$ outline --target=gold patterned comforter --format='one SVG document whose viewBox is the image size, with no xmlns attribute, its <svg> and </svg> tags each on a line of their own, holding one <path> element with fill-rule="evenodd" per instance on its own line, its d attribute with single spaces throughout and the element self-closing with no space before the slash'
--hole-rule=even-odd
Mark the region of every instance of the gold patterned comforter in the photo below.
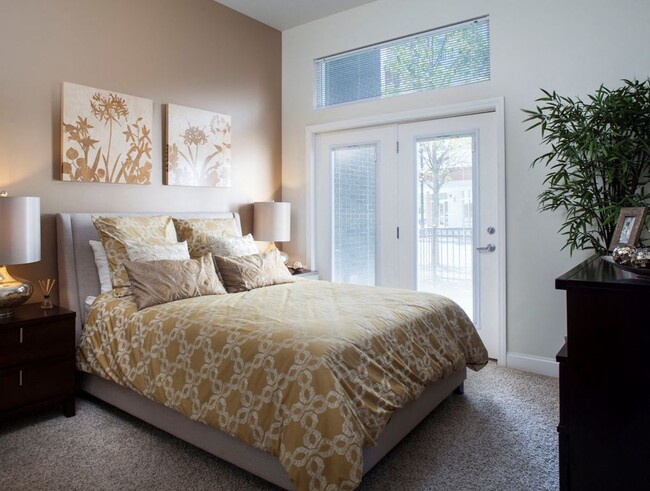
<svg viewBox="0 0 650 491">
<path fill-rule="evenodd" d="M 472 323 L 457 305 L 444 297 L 407 291 L 300 280 L 294 283 L 263 288 L 242 293 L 194 298 L 137 310 L 133 296 L 117 298 L 109 292 L 98 297 L 90 311 L 78 352 L 78 368 L 124 385 L 189 417 L 236 436 L 251 445 L 278 456 L 297 489 L 353 489 L 361 482 L 363 463 L 363 445 L 373 445 L 394 411 L 418 396 L 429 384 L 466 365 L 477 370 L 487 363 L 487 353 Z"/>
</svg>

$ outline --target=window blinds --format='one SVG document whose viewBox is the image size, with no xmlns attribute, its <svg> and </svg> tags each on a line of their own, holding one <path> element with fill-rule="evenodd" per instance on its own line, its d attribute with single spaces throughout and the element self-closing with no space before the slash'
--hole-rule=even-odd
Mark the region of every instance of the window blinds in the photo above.
<svg viewBox="0 0 650 491">
<path fill-rule="evenodd" d="M 318 108 L 368 99 L 386 97 L 490 80 L 490 60 L 489 19 L 484 17 L 446 27 L 315 60 L 315 106 Z"/>
</svg>

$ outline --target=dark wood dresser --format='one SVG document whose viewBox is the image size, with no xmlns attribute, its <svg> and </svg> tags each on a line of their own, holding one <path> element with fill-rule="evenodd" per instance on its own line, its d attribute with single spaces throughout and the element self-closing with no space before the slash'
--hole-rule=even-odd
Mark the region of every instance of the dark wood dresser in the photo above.
<svg viewBox="0 0 650 491">
<path fill-rule="evenodd" d="M 16 308 L 13 316 L 0 318 L 0 419 L 24 412 L 51 405 L 62 404 L 64 414 L 69 417 L 75 415 L 75 313 L 59 307 L 46 310 L 41 309 L 39 304 L 28 304 Z"/>
<path fill-rule="evenodd" d="M 556 279 L 556 289 L 566 290 L 567 312 L 567 343 L 558 353 L 557 360 L 560 364 L 560 420 L 558 428 L 560 451 L 560 490 L 585 490 L 650 489 L 650 279 L 643 279 L 621 270 L 595 256 Z"/>
</svg>

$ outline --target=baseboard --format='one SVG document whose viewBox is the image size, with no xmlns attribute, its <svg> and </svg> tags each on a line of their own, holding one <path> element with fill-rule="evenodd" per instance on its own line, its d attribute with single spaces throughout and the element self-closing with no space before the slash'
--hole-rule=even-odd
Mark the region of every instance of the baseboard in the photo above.
<svg viewBox="0 0 650 491">
<path fill-rule="evenodd" d="M 507 352 L 507 367 L 544 375 L 555 377 L 559 377 L 559 368 L 558 364 L 554 359 L 513 352 Z"/>
</svg>

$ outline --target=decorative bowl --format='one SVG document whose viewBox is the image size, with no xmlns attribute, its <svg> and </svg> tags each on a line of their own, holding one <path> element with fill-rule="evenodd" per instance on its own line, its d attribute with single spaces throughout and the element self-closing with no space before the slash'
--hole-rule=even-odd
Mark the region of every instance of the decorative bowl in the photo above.
<svg viewBox="0 0 650 491">
<path fill-rule="evenodd" d="M 613 256 L 601 256 L 603 260 L 622 270 L 635 274 L 637 276 L 644 278 L 650 278 L 650 268 L 642 268 L 616 263 L 612 257 Z"/>
</svg>

